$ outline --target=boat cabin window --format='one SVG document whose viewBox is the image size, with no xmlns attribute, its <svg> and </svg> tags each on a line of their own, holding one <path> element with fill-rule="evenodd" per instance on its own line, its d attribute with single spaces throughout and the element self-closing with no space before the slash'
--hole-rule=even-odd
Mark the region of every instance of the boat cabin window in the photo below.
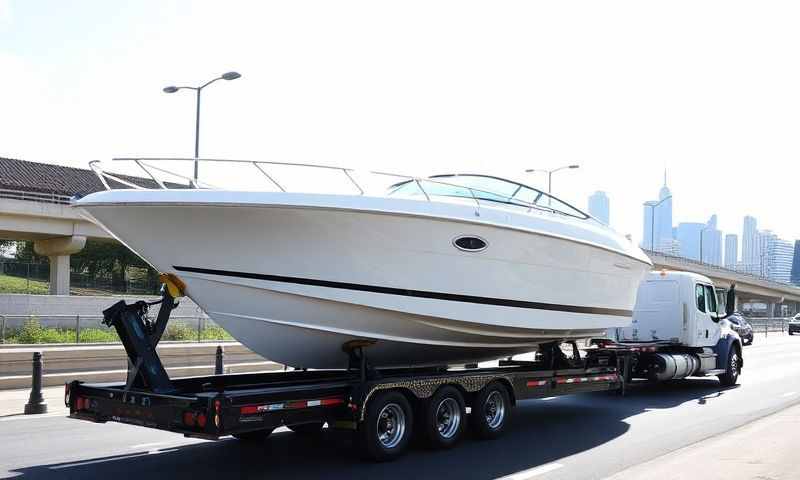
<svg viewBox="0 0 800 480">
<path fill-rule="evenodd" d="M 414 181 L 410 180 L 399 183 L 391 187 L 387 195 L 422 196 L 426 193 L 430 196 L 440 196 L 466 198 L 481 201 L 490 201 L 523 208 L 549 211 L 583 219 L 589 219 L 588 215 L 574 207 L 552 196 L 538 190 L 519 183 L 495 177 L 478 175 L 437 175 L 430 177 L 430 181 L 421 180 L 419 185 Z"/>
<path fill-rule="evenodd" d="M 704 285 L 696 284 L 696 303 L 697 309 L 701 312 L 706 312 L 705 290 Z"/>
</svg>

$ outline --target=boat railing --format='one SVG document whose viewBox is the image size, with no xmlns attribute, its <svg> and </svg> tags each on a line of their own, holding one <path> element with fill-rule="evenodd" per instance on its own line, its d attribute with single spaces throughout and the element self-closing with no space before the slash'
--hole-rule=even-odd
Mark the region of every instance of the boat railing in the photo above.
<svg viewBox="0 0 800 480">
<path fill-rule="evenodd" d="M 481 200 L 494 203 L 503 203 L 514 206 L 526 208 L 529 213 L 535 210 L 565 215 L 585 219 L 590 217 L 576 208 L 544 192 L 525 186 L 538 195 L 533 203 L 515 197 L 516 192 L 510 196 L 499 192 L 472 187 L 462 184 L 448 182 L 437 178 L 420 177 L 388 172 L 362 170 L 338 166 L 259 160 L 222 159 L 206 158 L 199 159 L 191 158 L 126 158 L 113 158 L 112 161 L 133 163 L 145 174 L 147 178 L 138 178 L 105 171 L 98 159 L 88 164 L 107 190 L 113 190 L 111 183 L 116 183 L 123 186 L 118 188 L 151 189 L 155 186 L 159 189 L 181 188 L 180 184 L 165 182 L 158 175 L 167 175 L 184 181 L 183 188 L 209 189 L 217 189 L 221 187 L 154 165 L 153 162 L 191 162 L 243 164 L 251 165 L 272 185 L 283 193 L 290 190 L 280 182 L 274 173 L 269 171 L 269 167 L 301 167 L 340 172 L 357 191 L 359 195 L 365 195 L 369 188 L 365 185 L 360 184 L 356 177 L 360 174 L 365 174 L 401 179 L 400 183 L 413 182 L 427 201 L 432 201 L 432 197 L 450 196 L 468 199 L 475 202 L 477 208 L 481 208 Z M 464 190 L 469 193 L 469 197 L 458 195 L 444 195 L 433 192 L 430 185 L 435 185 Z M 551 206 L 552 199 L 570 209 L 569 213 Z M 539 199 L 545 199 L 548 203 L 539 203 Z"/>
</svg>

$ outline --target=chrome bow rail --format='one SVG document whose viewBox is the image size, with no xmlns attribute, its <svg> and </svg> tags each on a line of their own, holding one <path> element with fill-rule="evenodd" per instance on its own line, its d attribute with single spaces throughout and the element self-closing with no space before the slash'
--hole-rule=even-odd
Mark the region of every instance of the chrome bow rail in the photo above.
<svg viewBox="0 0 800 480">
<path fill-rule="evenodd" d="M 135 183 L 134 180 L 152 181 L 159 189 L 180 188 L 180 185 L 170 184 L 159 178 L 157 174 L 168 175 L 186 181 L 185 187 L 204 189 L 218 189 L 218 187 L 152 164 L 154 162 L 176 161 L 183 162 L 217 162 L 253 166 L 272 185 L 282 192 L 288 192 L 287 188 L 278 181 L 274 173 L 270 174 L 268 168 L 272 166 L 293 167 L 302 167 L 341 172 L 361 195 L 365 195 L 368 188 L 358 182 L 356 177 L 364 173 L 371 175 L 396 178 L 401 180 L 391 185 L 395 187 L 412 181 L 428 202 L 435 196 L 459 197 L 473 200 L 479 208 L 482 201 L 506 204 L 526 208 L 529 213 L 534 210 L 545 211 L 585 219 L 591 218 L 589 215 L 559 199 L 536 189 L 514 182 L 504 181 L 518 186 L 515 192 L 511 195 L 476 188 L 461 184 L 443 181 L 437 178 L 418 177 L 386 172 L 366 171 L 344 167 L 312 164 L 254 160 L 175 158 L 113 158 L 113 162 L 131 162 L 140 168 L 148 178 L 138 178 L 126 175 L 114 174 L 104 171 L 99 160 L 92 161 L 88 164 L 107 190 L 114 190 L 109 181 L 115 182 L 129 188 L 140 189 L 153 189 L 150 187 Z M 468 192 L 469 196 L 454 194 L 436 194 L 430 185 L 464 190 Z M 516 197 L 522 189 L 537 196 L 532 203 Z M 430 186 L 426 191 L 425 184 Z"/>
</svg>

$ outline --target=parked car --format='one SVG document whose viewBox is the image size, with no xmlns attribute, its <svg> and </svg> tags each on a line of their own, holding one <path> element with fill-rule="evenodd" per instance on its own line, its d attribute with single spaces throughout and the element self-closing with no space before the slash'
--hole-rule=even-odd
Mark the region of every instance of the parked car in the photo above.
<svg viewBox="0 0 800 480">
<path fill-rule="evenodd" d="M 746 320 L 742 314 L 738 312 L 734 312 L 728 319 L 731 324 L 731 328 L 739 334 L 743 345 L 752 345 L 754 337 L 752 326 Z M 800 323 L 798 323 L 798 330 L 800 333 Z"/>
<path fill-rule="evenodd" d="M 795 333 L 800 333 L 800 313 L 796 315 L 789 321 L 788 328 L 789 335 L 793 335 Z"/>
</svg>

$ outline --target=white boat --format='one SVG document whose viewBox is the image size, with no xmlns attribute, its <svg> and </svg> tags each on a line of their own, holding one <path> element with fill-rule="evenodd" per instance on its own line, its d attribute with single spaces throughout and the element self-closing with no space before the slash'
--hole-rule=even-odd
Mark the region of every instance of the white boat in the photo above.
<svg viewBox="0 0 800 480">
<path fill-rule="evenodd" d="M 577 339 L 604 335 L 606 329 L 628 326 L 639 280 L 652 266 L 647 256 L 627 239 L 586 214 L 539 190 L 511 181 L 481 175 L 451 175 L 428 178 L 402 178 L 381 194 L 367 194 L 353 170 L 341 169 L 357 190 L 351 194 L 287 192 L 268 170 L 271 162 L 250 162 L 276 186 L 278 191 L 142 188 L 93 165 L 101 180 L 137 188 L 111 189 L 86 196 L 75 203 L 95 221 L 160 271 L 177 275 L 187 286 L 186 292 L 211 318 L 247 347 L 269 359 L 295 367 L 338 368 L 348 365 L 341 346 L 350 340 L 375 340 L 366 352 L 371 364 L 377 367 L 468 363 L 534 351 L 540 343 L 560 339 Z M 139 159 L 135 162 L 151 174 L 160 170 L 152 160 Z"/>
</svg>

